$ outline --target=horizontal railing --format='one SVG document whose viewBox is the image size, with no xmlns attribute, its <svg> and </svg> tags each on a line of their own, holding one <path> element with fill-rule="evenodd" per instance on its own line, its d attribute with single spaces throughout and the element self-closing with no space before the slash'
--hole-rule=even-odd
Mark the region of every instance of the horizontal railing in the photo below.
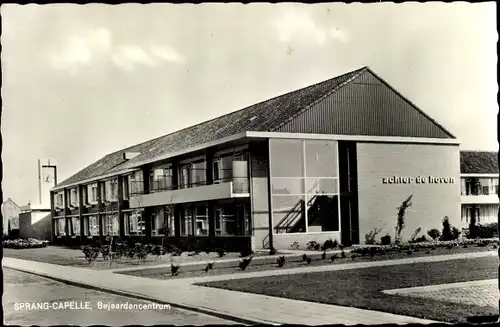
<svg viewBox="0 0 500 327">
<path fill-rule="evenodd" d="M 177 186 L 172 184 L 170 180 L 158 180 L 158 179 L 151 182 L 150 185 L 150 192 L 152 193 L 156 192 L 169 191 L 180 189 L 184 189 L 197 187 L 202 186 L 209 185 L 208 181 L 203 181 L 191 182 L 188 184 L 183 184 L 181 183 Z M 232 182 L 233 184 L 233 193 L 238 194 L 248 194 L 250 189 L 249 184 L 249 177 L 227 177 L 214 180 L 213 184 L 216 184 Z M 129 196 L 140 195 L 145 194 L 144 185 L 144 181 L 133 181 L 130 183 Z"/>
</svg>

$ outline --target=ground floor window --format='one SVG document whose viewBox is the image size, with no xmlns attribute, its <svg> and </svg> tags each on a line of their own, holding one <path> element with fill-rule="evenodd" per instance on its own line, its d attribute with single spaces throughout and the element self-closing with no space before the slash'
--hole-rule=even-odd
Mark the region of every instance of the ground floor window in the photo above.
<svg viewBox="0 0 500 327">
<path fill-rule="evenodd" d="M 90 216 L 85 216 L 84 219 L 84 235 L 95 236 L 99 236 L 99 220 L 97 215 L 94 215 Z"/>
<path fill-rule="evenodd" d="M 208 209 L 207 205 L 200 205 L 195 207 L 196 229 L 195 231 L 197 236 L 208 236 L 209 225 L 208 220 Z"/>
<path fill-rule="evenodd" d="M 65 236 L 66 234 L 65 227 L 66 229 L 66 223 L 65 218 L 56 218 L 54 222 L 54 231 L 56 236 Z"/>
<path fill-rule="evenodd" d="M 183 208 L 185 209 L 181 211 L 180 216 L 180 234 L 183 236 L 189 236 L 193 235 L 193 211 L 189 208 Z"/>
<path fill-rule="evenodd" d="M 175 229 L 173 211 L 169 205 L 165 207 L 159 207 L 153 210 L 151 222 L 152 232 L 153 236 L 175 236 Z"/>
<path fill-rule="evenodd" d="M 339 201 L 338 196 L 318 195 L 306 195 L 307 205 L 307 232 L 316 232 L 339 231 Z"/>
<path fill-rule="evenodd" d="M 145 234 L 145 222 L 143 216 L 143 212 L 139 211 L 135 212 L 128 212 L 124 213 L 125 227 L 125 235 L 138 236 L 144 236 Z"/>
<path fill-rule="evenodd" d="M 69 225 L 70 223 L 69 229 L 71 237 L 72 236 L 79 236 L 80 234 L 80 218 L 78 217 L 71 217 L 69 220 Z"/>
<path fill-rule="evenodd" d="M 222 236 L 236 236 L 249 235 L 251 234 L 250 217 L 248 210 L 248 206 L 243 204 L 228 203 L 216 206 L 215 211 L 215 234 Z"/>
<path fill-rule="evenodd" d="M 103 222 L 103 235 L 105 235 L 114 236 L 119 235 L 119 222 L 118 215 L 117 213 L 113 213 L 111 214 L 106 214 L 102 216 Z"/>
</svg>

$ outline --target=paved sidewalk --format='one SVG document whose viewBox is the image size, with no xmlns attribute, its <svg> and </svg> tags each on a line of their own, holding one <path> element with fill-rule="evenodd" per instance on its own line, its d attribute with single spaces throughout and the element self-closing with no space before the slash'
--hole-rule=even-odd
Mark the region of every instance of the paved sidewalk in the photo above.
<svg viewBox="0 0 500 327">
<path fill-rule="evenodd" d="M 435 285 L 416 287 L 385 290 L 384 293 L 389 294 L 395 294 L 405 296 L 424 298 L 458 303 L 488 307 L 495 307 L 498 311 L 499 303 L 498 279 L 490 279 L 488 280 L 483 280 L 463 282 Z"/>
<path fill-rule="evenodd" d="M 78 268 L 4 257 L 2 266 L 32 273 L 66 282 L 74 285 L 106 291 L 117 294 L 135 297 L 214 315 L 222 318 L 231 319 L 242 323 L 295 324 L 315 325 L 324 324 L 341 324 L 352 325 L 356 324 L 421 323 L 425 324 L 435 322 L 427 320 L 381 312 L 302 301 L 196 286 L 190 284 L 196 279 L 176 280 L 158 280 L 118 274 L 108 271 L 101 271 L 84 268 Z M 240 278 L 246 278 L 245 274 L 239 274 Z M 365 266 L 362 262 L 358 266 Z"/>
</svg>

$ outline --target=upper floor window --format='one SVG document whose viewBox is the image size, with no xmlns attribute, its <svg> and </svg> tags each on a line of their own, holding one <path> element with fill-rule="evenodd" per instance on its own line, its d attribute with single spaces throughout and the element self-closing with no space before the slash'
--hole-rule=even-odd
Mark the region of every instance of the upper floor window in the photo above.
<svg viewBox="0 0 500 327">
<path fill-rule="evenodd" d="M 118 197 L 118 178 L 113 178 L 105 181 L 104 185 L 105 192 L 104 190 L 103 198 L 105 202 L 112 202 L 117 201 Z"/>
<path fill-rule="evenodd" d="M 246 152 L 239 151 L 237 152 L 230 152 L 222 154 L 213 159 L 212 165 L 212 169 L 214 182 L 221 182 L 232 181 L 234 177 L 244 178 L 248 177 L 247 168 L 248 161 Z"/>
<path fill-rule="evenodd" d="M 498 194 L 498 188 L 499 182 L 498 178 L 461 178 L 461 195 L 493 195 Z"/>
<path fill-rule="evenodd" d="M 59 192 L 55 194 L 55 208 L 58 209 L 63 209 L 64 207 L 64 192 Z"/>
<path fill-rule="evenodd" d="M 142 176 L 142 172 L 143 171 L 139 170 L 135 172 L 128 176 L 128 187 L 129 195 L 140 194 L 142 194 L 144 189 L 144 182 Z"/>
<path fill-rule="evenodd" d="M 79 192 L 78 187 L 77 187 L 70 190 L 69 193 L 70 206 L 73 207 L 78 207 L 79 205 Z"/>
<path fill-rule="evenodd" d="M 98 199 L 98 187 L 97 183 L 93 183 L 95 184 L 90 184 L 86 186 L 87 192 L 87 199 L 86 203 L 91 204 L 97 203 Z"/>
<path fill-rule="evenodd" d="M 206 185 L 206 160 L 196 160 L 198 161 L 188 162 L 182 163 L 179 168 L 179 188 L 185 188 L 195 186 Z"/>
<path fill-rule="evenodd" d="M 152 191 L 157 191 L 174 189 L 173 188 L 172 167 L 169 165 L 155 168 L 150 172 L 150 186 Z"/>
</svg>

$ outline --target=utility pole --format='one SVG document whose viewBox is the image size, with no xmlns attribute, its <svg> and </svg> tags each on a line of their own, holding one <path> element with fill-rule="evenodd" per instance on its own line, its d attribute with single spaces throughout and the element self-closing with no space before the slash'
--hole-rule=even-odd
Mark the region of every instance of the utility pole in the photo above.
<svg viewBox="0 0 500 327">
<path fill-rule="evenodd" d="M 42 204 L 42 191 L 41 174 L 41 170 L 40 159 L 38 159 L 38 175 L 39 193 L 39 203 Z"/>
</svg>

